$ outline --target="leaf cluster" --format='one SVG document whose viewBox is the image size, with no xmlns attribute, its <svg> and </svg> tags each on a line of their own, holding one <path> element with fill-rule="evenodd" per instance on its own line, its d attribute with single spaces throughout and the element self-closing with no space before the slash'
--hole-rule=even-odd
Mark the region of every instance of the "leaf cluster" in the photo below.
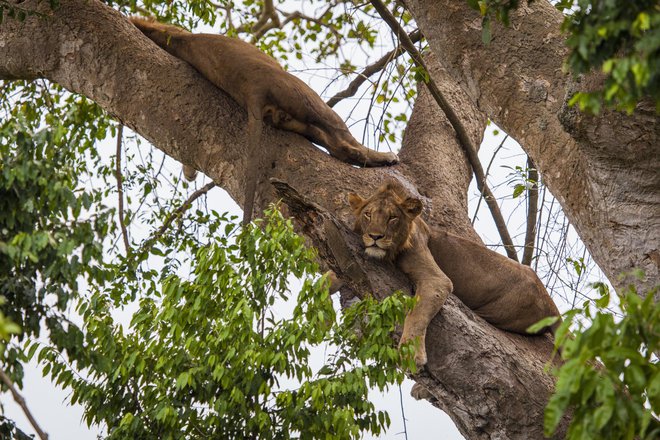
<svg viewBox="0 0 660 440">
<path fill-rule="evenodd" d="M 0 294 L 12 305 L 7 310 L 7 316 L 21 327 L 25 336 L 38 336 L 45 318 L 46 327 L 53 335 L 61 331 L 64 312 L 70 299 L 77 291 L 79 278 L 96 279 L 104 277 L 97 265 L 102 258 L 102 238 L 109 232 L 111 212 L 100 203 L 101 197 L 99 190 L 83 188 L 81 183 L 93 143 L 104 136 L 107 122 L 96 105 L 83 98 L 70 96 L 62 101 L 48 89 L 34 84 L 27 86 L 15 83 L 4 85 L 0 98 L 5 116 L 0 123 Z M 20 386 L 22 375 L 22 368 L 19 361 L 21 351 L 12 346 L 6 352 L 7 371 Z"/>
<path fill-rule="evenodd" d="M 603 85 L 593 90 L 577 92 L 569 101 L 570 105 L 579 105 L 580 109 L 599 114 L 604 105 L 632 113 L 638 103 L 648 97 L 656 105 L 656 111 L 660 113 L 660 6 L 656 0 L 641 0 L 631 2 L 627 0 L 560 0 L 554 5 L 566 15 L 561 29 L 568 35 L 566 43 L 570 50 L 566 63 L 567 68 L 576 76 L 596 71 L 604 73 Z M 484 43 L 488 44 L 491 38 L 491 16 L 508 26 L 510 11 L 519 6 L 519 0 L 466 0 L 473 9 L 479 10 L 482 16 L 482 36 Z"/>
<path fill-rule="evenodd" d="M 566 44 L 572 49 L 566 63 L 574 74 L 583 74 L 595 69 L 601 70 L 606 76 L 605 82 L 601 90 L 579 93 L 572 98 L 571 103 L 578 103 L 580 107 L 598 113 L 602 103 L 632 112 L 638 102 L 646 96 L 650 97 L 655 103 L 657 111 L 660 112 L 660 5 L 654 0 L 627 1 L 623 0 L 562 0 L 555 6 L 568 14 L 563 24 L 563 30 L 570 34 Z"/>
<path fill-rule="evenodd" d="M 66 363 L 56 348 L 32 343 L 27 350 L 30 357 L 37 355 L 54 381 L 72 389 L 72 401 L 84 405 L 86 422 L 108 426 L 108 438 L 172 439 L 192 438 L 359 438 L 363 432 L 379 433 L 390 423 L 386 412 L 377 411 L 367 397 L 370 385 L 382 388 L 404 379 L 399 366 L 412 367 L 412 350 L 403 350 L 404 356 L 392 344 L 391 332 L 403 319 L 412 299 L 394 295 L 382 302 L 366 299 L 344 313 L 342 320 L 337 320 L 325 277 L 318 278 L 314 252 L 304 246 L 304 240 L 293 232 L 292 224 L 273 208 L 262 223 L 241 230 L 224 216 L 213 214 L 209 221 L 218 232 L 206 245 L 190 248 L 191 242 L 182 241 L 158 252 L 165 255 L 183 251 L 194 252 L 187 277 L 172 266 L 160 272 L 130 265 L 117 268 L 117 278 L 108 286 L 79 301 L 78 310 L 84 321 L 78 352 L 70 354 Z M 118 306 L 138 306 L 126 330 L 115 317 Z M 317 369 L 313 368 L 312 347 L 336 347 Z M 283 312 L 290 303 L 291 276 L 305 278 L 292 310 Z"/>
<path fill-rule="evenodd" d="M 643 300 L 632 286 L 618 297 L 624 317 L 619 321 L 607 310 L 611 294 L 607 284 L 595 283 L 601 297 L 592 306 L 588 300 L 581 308 L 568 311 L 556 334 L 556 346 L 560 348 L 564 363 L 555 373 L 557 377 L 556 389 L 545 410 L 544 432 L 551 437 L 565 413 L 571 411 L 572 417 L 566 438 L 587 440 L 610 439 L 651 439 L 660 437 L 660 372 L 657 355 L 660 350 L 660 303 L 653 301 L 658 288 L 649 292 Z M 572 323 L 577 326 L 573 334 L 568 330 Z"/>
</svg>

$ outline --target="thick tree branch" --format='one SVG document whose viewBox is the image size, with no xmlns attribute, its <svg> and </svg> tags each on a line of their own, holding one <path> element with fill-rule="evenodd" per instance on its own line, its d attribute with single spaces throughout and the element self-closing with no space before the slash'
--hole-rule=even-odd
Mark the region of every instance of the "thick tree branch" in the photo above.
<svg viewBox="0 0 660 440">
<path fill-rule="evenodd" d="M 598 81 L 598 77 L 585 77 L 577 84 L 561 69 L 567 51 L 559 28 L 563 17 L 548 1 L 524 2 L 511 17 L 511 27 L 506 28 L 494 23 L 491 43 L 486 47 L 481 40 L 481 16 L 461 0 L 405 0 L 406 4 L 433 51 L 453 78 L 458 81 L 476 106 L 520 143 L 533 160 L 548 187 L 557 198 L 594 258 L 615 286 L 623 287 L 629 282 L 617 280 L 620 273 L 639 267 L 647 273 L 647 281 L 637 285 L 641 293 L 660 281 L 660 211 L 657 207 L 660 197 L 660 153 L 660 121 L 652 106 L 641 104 L 633 116 L 609 111 L 597 117 L 583 115 L 566 105 L 566 100 L 579 88 L 587 88 Z"/>
<path fill-rule="evenodd" d="M 467 131 L 456 113 L 447 101 L 432 77 L 423 58 L 394 16 L 380 0 L 369 0 L 376 10 L 392 30 L 418 67 L 429 73 L 429 77 L 426 84 L 433 97 L 446 115 L 454 130 L 475 174 L 476 182 L 478 188 L 489 208 L 506 252 L 510 259 L 518 261 L 517 253 L 496 199 L 487 184 L 485 175 L 478 156 L 478 150 L 472 143 Z"/>
</svg>

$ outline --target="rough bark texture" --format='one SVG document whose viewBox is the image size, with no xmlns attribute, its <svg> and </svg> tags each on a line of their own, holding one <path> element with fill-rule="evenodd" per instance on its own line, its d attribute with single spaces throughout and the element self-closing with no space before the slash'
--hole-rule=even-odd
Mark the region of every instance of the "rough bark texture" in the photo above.
<svg viewBox="0 0 660 440">
<path fill-rule="evenodd" d="M 566 111 L 562 104 L 569 84 L 560 71 L 561 61 L 546 72 L 541 65 L 563 53 L 557 42 L 557 20 L 529 25 L 503 49 L 497 45 L 506 31 L 496 28 L 494 41 L 488 49 L 481 47 L 477 15 L 459 9 L 461 1 L 420 0 L 410 4 L 446 70 L 433 66 L 432 72 L 478 145 L 488 115 L 523 142 L 597 258 L 611 276 L 629 265 L 645 267 L 651 276 L 655 237 L 648 235 L 657 225 L 657 190 L 649 186 L 657 176 L 645 174 L 648 184 L 637 190 L 638 173 L 651 168 L 658 137 L 651 119 L 642 116 L 628 120 L 612 114 L 594 124 Z M 6 18 L 0 26 L 0 79 L 30 79 L 43 77 L 89 97 L 170 156 L 203 171 L 241 203 L 248 158 L 246 150 L 246 117 L 234 102 L 184 63 L 161 51 L 117 12 L 95 0 L 64 0 L 55 12 L 33 0 L 21 3 L 23 7 L 43 9 L 48 18 L 30 17 L 23 23 Z M 303 231 L 319 249 L 323 262 L 341 276 L 355 295 L 372 292 L 382 295 L 400 287 L 410 290 L 407 279 L 393 267 L 362 259 L 358 238 L 350 232 L 351 214 L 344 195 L 353 190 L 368 196 L 387 176 L 397 177 L 415 193 L 418 188 L 426 203 L 425 220 L 476 240 L 466 213 L 466 191 L 471 174 L 450 125 L 422 89 L 400 151 L 401 164 L 391 168 L 359 169 L 334 160 L 297 135 L 266 128 L 262 148 L 279 150 L 259 188 L 258 205 L 274 199 L 276 193 L 267 179 L 273 177 L 288 183 L 279 185 Z M 551 347 L 547 338 L 518 336 L 493 329 L 452 297 L 434 320 L 427 335 L 428 368 L 417 377 L 435 397 L 434 403 L 449 413 L 467 439 L 542 439 L 542 411 L 554 381 L 542 371 Z M 645 169 L 630 155 L 617 162 L 612 131 L 625 143 L 620 150 L 644 152 Z M 611 172 L 611 184 L 604 189 L 602 177 Z M 307 198 L 299 198 L 290 188 L 299 189 Z M 450 78 L 458 78 L 467 95 Z M 633 216 L 635 205 L 644 215 Z M 624 174 L 634 181 L 621 181 Z"/>
<path fill-rule="evenodd" d="M 469 8 L 465 0 L 405 0 L 434 53 L 478 108 L 519 142 L 536 164 L 551 192 L 558 198 L 565 212 L 596 261 L 616 288 L 625 285 L 617 279 L 620 273 L 639 267 L 647 273 L 647 280 L 639 285 L 643 290 L 658 284 L 660 260 L 660 123 L 652 105 L 640 105 L 632 117 L 618 112 L 606 112 L 598 117 L 583 116 L 565 104 L 575 90 L 589 87 L 598 82 L 598 77 L 588 77 L 577 83 L 561 70 L 566 50 L 560 30 L 562 15 L 546 0 L 525 3 L 512 15 L 510 28 L 494 25 L 491 44 L 485 46 L 481 39 L 481 18 L 478 12 Z"/>
</svg>

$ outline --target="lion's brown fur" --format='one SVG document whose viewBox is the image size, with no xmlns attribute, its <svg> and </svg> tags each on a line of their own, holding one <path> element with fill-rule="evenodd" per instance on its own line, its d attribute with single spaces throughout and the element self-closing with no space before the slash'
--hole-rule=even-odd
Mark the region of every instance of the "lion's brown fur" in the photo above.
<svg viewBox="0 0 660 440">
<path fill-rule="evenodd" d="M 419 215 L 422 202 L 409 196 L 399 183 L 389 182 L 366 200 L 355 194 L 349 194 L 349 201 L 356 216 L 355 230 L 362 234 L 367 254 L 391 259 L 405 272 L 416 286 L 416 294 L 421 298 L 404 323 L 402 342 L 420 336 L 422 344 L 416 358 L 418 365 L 426 362 L 424 343 L 425 330 L 452 290 L 457 297 L 480 316 L 497 328 L 523 334 L 529 326 L 546 317 L 559 315 L 559 311 L 539 279 L 533 270 L 491 250 L 482 245 L 442 230 L 430 228 Z M 383 251 L 368 250 L 378 246 L 382 244 L 393 243 Z M 399 218 L 397 226 L 386 223 L 392 216 Z M 405 206 L 417 206 L 413 212 L 407 212 Z M 372 236 L 383 236 L 375 242 Z"/>
<path fill-rule="evenodd" d="M 399 160 L 394 153 L 383 153 L 370 150 L 358 142 L 351 134 L 343 120 L 304 82 L 287 72 L 272 58 L 251 45 L 238 39 L 212 34 L 193 34 L 175 26 L 162 24 L 154 21 L 134 17 L 129 20 L 150 39 L 173 55 L 189 63 L 207 79 L 232 97 L 248 114 L 250 158 L 258 157 L 255 150 L 260 139 L 263 120 L 283 130 L 297 133 L 326 148 L 331 155 L 345 162 L 361 166 L 378 166 L 394 164 Z M 253 166 L 247 182 L 245 210 L 249 221 L 256 184 L 258 168 Z"/>
</svg>

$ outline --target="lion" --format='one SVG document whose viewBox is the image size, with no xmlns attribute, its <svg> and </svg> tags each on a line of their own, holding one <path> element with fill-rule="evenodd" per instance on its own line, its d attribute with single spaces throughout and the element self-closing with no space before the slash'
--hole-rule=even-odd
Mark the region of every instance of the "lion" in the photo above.
<svg viewBox="0 0 660 440">
<path fill-rule="evenodd" d="M 400 345 L 419 337 L 419 346 L 415 352 L 415 363 L 419 368 L 427 363 L 425 343 L 426 330 L 430 322 L 441 309 L 449 294 L 453 292 L 463 303 L 492 325 L 500 329 L 526 335 L 528 327 L 546 317 L 559 316 L 559 311 L 541 282 L 533 270 L 477 243 L 450 233 L 430 227 L 420 216 L 423 206 L 421 200 L 409 196 L 406 191 L 398 182 L 390 181 L 379 188 L 377 192 L 367 199 L 353 193 L 348 195 L 348 201 L 356 217 L 355 231 L 361 234 L 366 254 L 372 258 L 392 260 L 410 279 L 415 286 L 415 292 L 419 299 L 405 319 Z M 554 331 L 558 322 L 538 332 Z"/>
<path fill-rule="evenodd" d="M 330 155 L 349 164 L 368 167 L 392 165 L 399 161 L 395 153 L 370 150 L 355 139 L 342 119 L 303 81 L 287 72 L 272 58 L 252 45 L 239 39 L 213 34 L 194 34 L 176 26 L 163 24 L 150 20 L 130 16 L 130 21 L 148 38 L 174 56 L 187 62 L 208 80 L 231 96 L 248 114 L 248 158 L 258 157 L 256 150 L 260 140 L 264 121 L 278 128 L 300 134 L 312 142 L 326 148 Z M 262 167 L 257 162 L 248 172 L 244 204 L 244 224 L 251 220 L 257 176 Z M 184 173 L 188 179 L 194 179 L 196 171 L 186 166 Z"/>
</svg>

